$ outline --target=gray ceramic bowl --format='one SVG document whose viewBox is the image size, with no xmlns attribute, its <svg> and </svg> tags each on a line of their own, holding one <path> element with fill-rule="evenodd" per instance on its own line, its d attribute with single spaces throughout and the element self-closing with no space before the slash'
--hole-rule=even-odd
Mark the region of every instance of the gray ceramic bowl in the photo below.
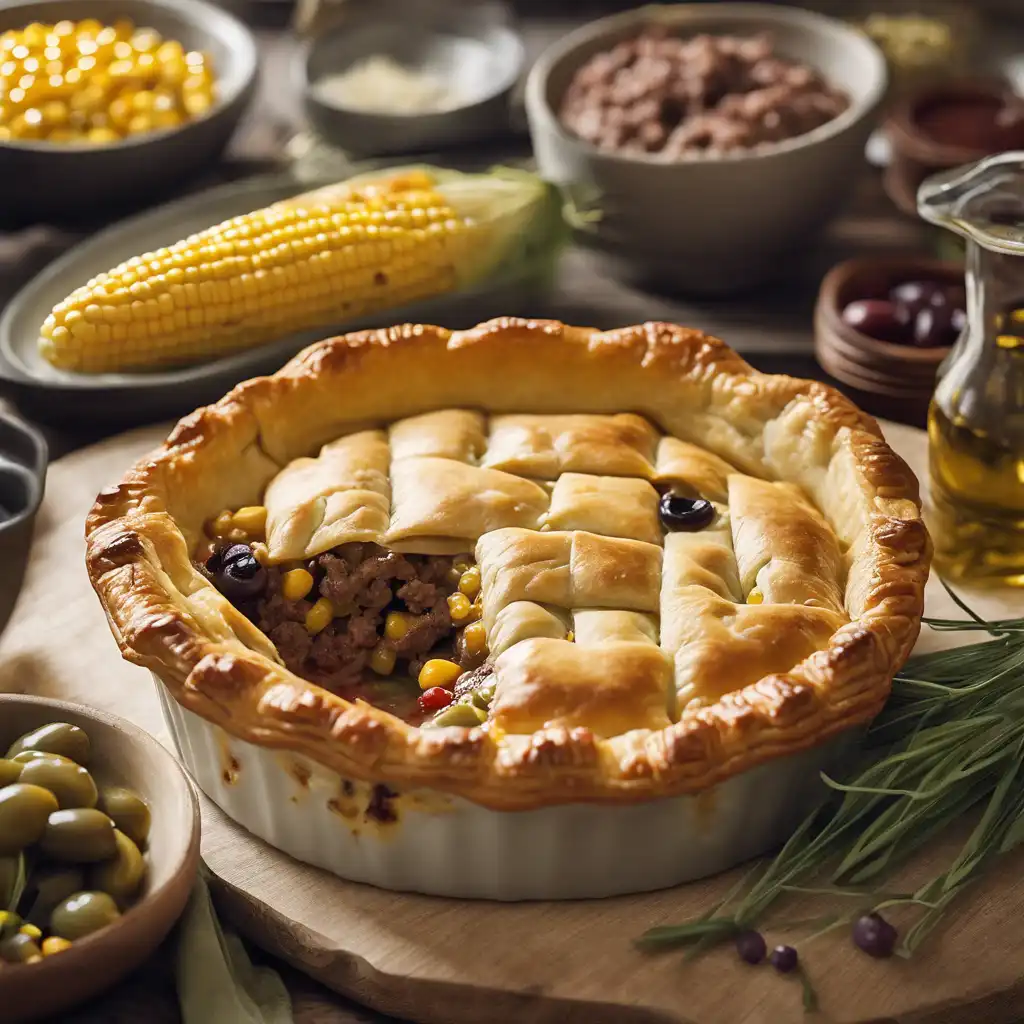
<svg viewBox="0 0 1024 1024">
<path fill-rule="evenodd" d="M 0 411 L 0 571 L 4 584 L 0 589 L 0 631 L 5 626 L 16 601 L 30 546 L 34 518 L 43 498 L 48 457 L 46 441 L 33 427 L 5 413 Z"/>
<path fill-rule="evenodd" d="M 633 269 L 681 291 L 722 295 L 765 283 L 792 265 L 792 259 L 840 207 L 863 166 L 863 151 L 888 84 L 885 60 L 876 46 L 855 29 L 835 19 L 802 10 L 764 4 L 718 3 L 645 7 L 594 22 L 560 40 L 539 59 L 526 82 L 526 108 L 540 173 L 597 206 L 601 218 L 588 229 L 595 244 L 627 261 Z M 654 155 L 625 156 L 604 152 L 566 132 L 555 113 L 576 69 L 592 55 L 634 35 L 650 22 L 662 23 L 681 36 L 702 33 L 745 35 L 769 31 L 781 56 L 811 64 L 851 96 L 851 106 L 836 119 L 805 135 L 744 154 L 667 163 Z"/>
<path fill-rule="evenodd" d="M 467 17 L 453 9 L 407 0 L 389 0 L 385 3 L 368 5 L 364 13 L 346 21 L 310 42 L 300 57 L 299 79 L 310 124 L 326 141 L 352 155 L 363 156 L 417 152 L 474 141 L 506 131 L 509 125 L 509 98 L 523 68 L 524 52 L 520 38 L 487 4 L 471 7 Z M 347 108 L 326 96 L 319 84 L 325 76 L 341 73 L 369 55 L 386 56 L 406 67 L 428 71 L 464 99 L 457 107 L 432 113 L 390 115 Z"/>
<path fill-rule="evenodd" d="M 47 461 L 47 447 L 44 439 L 35 429 L 5 413 L 0 412 L 0 537 L 19 529 L 26 520 L 30 520 L 41 502 Z"/>
<path fill-rule="evenodd" d="M 3 0 L 0 4 L 0 32 L 36 21 L 50 23 L 66 18 L 95 17 L 105 24 L 124 17 L 179 41 L 187 48 L 210 52 L 219 84 L 219 97 L 207 115 L 175 128 L 149 133 L 104 146 L 56 144 L 29 141 L 0 143 L 0 179 L 3 183 L 0 216 L 5 221 L 27 221 L 65 217 L 93 219 L 99 210 L 137 206 L 164 193 L 217 157 L 227 143 L 252 96 L 259 63 L 254 39 L 246 27 L 231 14 L 200 0 Z"/>
</svg>

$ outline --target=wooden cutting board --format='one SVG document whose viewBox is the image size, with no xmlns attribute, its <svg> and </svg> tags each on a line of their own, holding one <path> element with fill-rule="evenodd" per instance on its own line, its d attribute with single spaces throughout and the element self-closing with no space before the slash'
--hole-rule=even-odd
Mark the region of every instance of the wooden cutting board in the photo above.
<svg viewBox="0 0 1024 1024">
<path fill-rule="evenodd" d="M 654 894 L 583 902 L 505 905 L 397 894 L 353 884 L 293 861 L 245 833 L 204 800 L 203 856 L 219 880 L 220 906 L 250 939 L 339 991 L 385 1012 L 428 1024 L 498 1024 L 523 1021 L 580 1024 L 781 1024 L 802 1019 L 799 984 L 766 968 L 747 968 L 727 948 L 685 964 L 680 953 L 642 954 L 631 943 L 649 926 L 686 920 L 716 904 L 736 879 L 732 874 Z M 86 512 L 99 488 L 117 480 L 131 463 L 159 442 L 165 431 L 148 427 L 76 453 L 52 465 L 18 604 L 0 641 L 0 689 L 57 696 L 114 710 L 168 741 L 152 684 L 146 673 L 121 661 L 84 571 L 82 531 Z M 1010 856 L 960 903 L 950 925 L 913 962 L 875 962 L 857 952 L 839 931 L 800 948 L 821 999 L 822 1011 L 814 1020 L 843 1024 L 992 1024 L 1024 1017 L 1024 860 Z M 1024 591 L 969 595 L 978 610 L 989 617 L 1024 615 Z M 890 441 L 923 476 L 925 436 L 912 428 L 887 424 Z M 958 617 L 940 587 L 930 586 L 929 613 Z M 949 847 L 935 846 L 919 870 L 937 869 Z M 949 636 L 924 635 L 923 649 L 951 641 Z"/>
</svg>

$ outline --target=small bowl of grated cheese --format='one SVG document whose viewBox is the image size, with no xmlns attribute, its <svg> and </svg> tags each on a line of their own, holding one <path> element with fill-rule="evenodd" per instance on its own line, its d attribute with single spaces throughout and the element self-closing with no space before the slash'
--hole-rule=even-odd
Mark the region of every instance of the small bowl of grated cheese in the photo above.
<svg viewBox="0 0 1024 1024">
<path fill-rule="evenodd" d="M 520 39 L 501 17 L 466 17 L 404 0 L 375 5 L 374 15 L 358 21 L 347 20 L 307 44 L 300 65 L 306 112 L 315 131 L 329 143 L 357 157 L 425 151 L 474 141 L 509 130 L 509 97 L 522 71 L 525 53 Z"/>
</svg>

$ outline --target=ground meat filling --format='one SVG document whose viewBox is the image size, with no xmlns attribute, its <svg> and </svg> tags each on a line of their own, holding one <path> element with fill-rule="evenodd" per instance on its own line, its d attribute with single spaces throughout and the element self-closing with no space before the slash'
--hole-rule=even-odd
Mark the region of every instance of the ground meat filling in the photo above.
<svg viewBox="0 0 1024 1024">
<path fill-rule="evenodd" d="M 455 698 L 461 698 L 492 684 L 494 671 L 493 663 L 488 659 L 481 665 L 464 673 L 457 682 L 454 689 Z"/>
<path fill-rule="evenodd" d="M 358 685 L 368 675 L 374 650 L 381 646 L 396 653 L 395 675 L 407 674 L 415 678 L 428 656 L 455 658 L 455 631 L 449 611 L 448 596 L 455 591 L 458 577 L 451 556 L 403 555 L 369 543 L 348 543 L 303 565 L 314 577 L 314 587 L 306 599 L 290 600 L 282 594 L 283 569 L 269 568 L 266 591 L 255 608 L 254 620 L 273 642 L 289 670 L 337 692 Z M 313 636 L 304 625 L 308 613 L 318 597 L 328 598 L 335 611 L 331 623 Z M 406 632 L 394 639 L 385 635 L 385 623 L 390 612 L 405 613 Z"/>
</svg>

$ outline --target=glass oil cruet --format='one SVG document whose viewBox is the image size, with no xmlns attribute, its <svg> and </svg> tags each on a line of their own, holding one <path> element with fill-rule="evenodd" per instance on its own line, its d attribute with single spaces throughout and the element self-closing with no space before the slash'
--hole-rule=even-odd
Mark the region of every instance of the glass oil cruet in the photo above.
<svg viewBox="0 0 1024 1024">
<path fill-rule="evenodd" d="M 929 414 L 930 492 L 929 524 L 935 544 L 936 569 L 949 580 L 1024 585 L 1024 152 L 1009 152 L 927 179 L 918 191 L 918 210 L 924 219 L 960 234 L 966 241 L 967 322 L 964 331 L 942 365 Z"/>
</svg>

